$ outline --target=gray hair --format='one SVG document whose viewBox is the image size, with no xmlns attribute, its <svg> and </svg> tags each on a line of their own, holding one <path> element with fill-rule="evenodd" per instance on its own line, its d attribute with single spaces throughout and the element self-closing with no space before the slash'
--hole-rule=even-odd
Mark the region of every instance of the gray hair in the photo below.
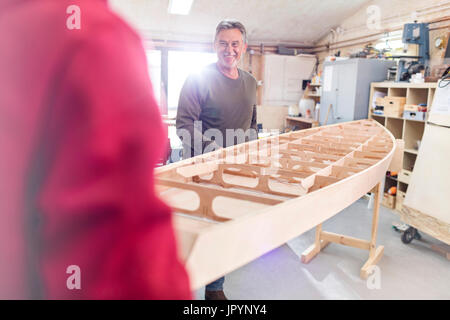
<svg viewBox="0 0 450 320">
<path fill-rule="evenodd" d="M 243 24 L 236 20 L 228 19 L 221 21 L 217 26 L 214 40 L 218 39 L 217 38 L 217 36 L 222 30 L 233 29 L 237 29 L 241 32 L 244 43 L 247 44 L 247 33 L 245 28 Z"/>
</svg>

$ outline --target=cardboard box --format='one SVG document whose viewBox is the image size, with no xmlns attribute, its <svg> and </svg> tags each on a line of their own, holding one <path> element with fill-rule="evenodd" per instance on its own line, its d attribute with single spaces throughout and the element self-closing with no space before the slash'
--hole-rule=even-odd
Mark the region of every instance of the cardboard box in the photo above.
<svg viewBox="0 0 450 320">
<path fill-rule="evenodd" d="M 384 193 L 382 203 L 382 205 L 388 208 L 393 209 L 395 208 L 395 203 L 396 197 L 387 193 Z"/>
<path fill-rule="evenodd" d="M 404 112 L 407 111 L 417 112 L 419 107 L 418 105 L 412 104 L 405 104 L 404 107 Z"/>
<path fill-rule="evenodd" d="M 386 97 L 385 96 L 383 105 L 384 107 L 384 116 L 400 117 L 403 115 L 404 107 L 404 106 L 406 102 L 406 97 Z"/>
<path fill-rule="evenodd" d="M 375 101 L 375 105 L 378 106 L 384 106 L 384 97 L 377 97 Z"/>
<path fill-rule="evenodd" d="M 406 193 L 401 191 L 397 191 L 395 205 L 395 209 L 400 211 L 402 209 L 402 205 L 406 195 Z"/>
<path fill-rule="evenodd" d="M 420 120 L 424 121 L 426 117 L 426 112 L 414 111 L 405 110 L 403 113 L 403 118 L 413 120 Z"/>
</svg>

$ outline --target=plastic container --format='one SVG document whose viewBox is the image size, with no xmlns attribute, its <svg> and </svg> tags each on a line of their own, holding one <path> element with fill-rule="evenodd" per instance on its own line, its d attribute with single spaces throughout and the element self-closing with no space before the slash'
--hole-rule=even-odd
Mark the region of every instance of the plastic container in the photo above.
<svg viewBox="0 0 450 320">
<path fill-rule="evenodd" d="M 299 104 L 299 112 L 301 113 L 302 117 L 307 117 L 312 118 L 314 111 L 315 101 L 312 99 L 300 99 Z"/>
<path fill-rule="evenodd" d="M 298 116 L 299 114 L 299 106 L 297 105 L 289 105 L 288 110 L 288 115 L 291 116 Z"/>
</svg>

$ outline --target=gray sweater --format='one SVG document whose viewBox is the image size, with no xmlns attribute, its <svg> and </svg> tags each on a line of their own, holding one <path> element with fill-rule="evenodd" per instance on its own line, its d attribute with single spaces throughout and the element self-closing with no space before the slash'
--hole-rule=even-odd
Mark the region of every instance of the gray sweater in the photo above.
<svg viewBox="0 0 450 320">
<path fill-rule="evenodd" d="M 190 75 L 185 82 L 180 95 L 176 121 L 177 133 L 183 141 L 184 152 L 191 152 L 190 156 L 185 154 L 183 158 L 208 152 L 221 147 L 226 147 L 243 142 L 242 133 L 247 131 L 244 140 L 248 141 L 256 138 L 256 92 L 257 84 L 255 78 L 247 72 L 238 69 L 239 79 L 231 79 L 222 74 L 215 63 L 206 67 L 198 74 Z M 195 125 L 196 120 L 202 122 Z M 234 130 L 241 129 L 239 133 Z M 255 130 L 246 131 L 251 128 Z"/>
</svg>

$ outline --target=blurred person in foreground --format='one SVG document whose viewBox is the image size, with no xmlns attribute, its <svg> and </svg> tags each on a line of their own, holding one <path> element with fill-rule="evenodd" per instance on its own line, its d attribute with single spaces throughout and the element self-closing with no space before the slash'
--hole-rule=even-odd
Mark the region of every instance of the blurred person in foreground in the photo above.
<svg viewBox="0 0 450 320">
<path fill-rule="evenodd" d="M 148 77 L 146 57 L 139 38 L 124 22 L 110 11 L 105 0 L 0 0 L 0 250 L 0 299 L 191 299 L 187 273 L 178 259 L 170 209 L 157 198 L 154 187 L 153 169 L 165 149 L 166 135 Z M 73 265 L 79 270 L 78 287 L 70 286 Z M 79 8 L 79 28 L 71 28 L 71 13 L 76 14 Z"/>
</svg>

